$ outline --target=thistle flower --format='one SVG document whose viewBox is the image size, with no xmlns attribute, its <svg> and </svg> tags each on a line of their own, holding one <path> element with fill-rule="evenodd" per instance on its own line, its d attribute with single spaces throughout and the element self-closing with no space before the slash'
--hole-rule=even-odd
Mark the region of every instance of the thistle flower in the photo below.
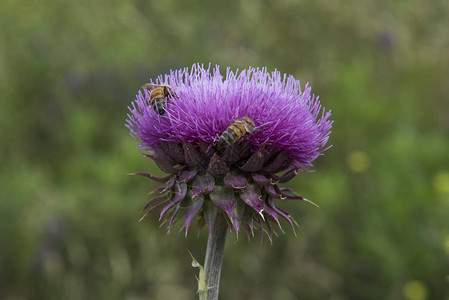
<svg viewBox="0 0 449 300">
<path fill-rule="evenodd" d="M 271 238 L 276 228 L 281 230 L 280 218 L 285 219 L 294 231 L 294 221 L 291 216 L 276 205 L 286 199 L 308 200 L 289 189 L 278 185 L 289 181 L 300 171 L 308 171 L 313 161 L 325 151 L 332 123 L 330 113 L 322 109 L 318 98 L 311 94 L 311 89 L 307 84 L 301 92 L 300 83 L 291 76 L 282 75 L 277 71 L 270 73 L 265 69 L 250 68 L 236 73 L 227 68 L 225 76 L 220 73 L 219 66 L 205 68 L 197 63 L 191 69 L 185 68 L 157 78 L 154 84 L 168 85 L 172 92 L 164 99 L 165 109 L 164 114 L 159 114 L 148 90 L 140 91 L 129 109 L 127 124 L 132 136 L 139 142 L 139 148 L 148 152 L 145 156 L 153 160 L 162 171 L 169 174 L 164 177 L 156 177 L 147 173 L 135 173 L 167 185 L 155 189 L 158 194 L 146 203 L 143 218 L 156 207 L 162 207 L 159 218 L 168 225 L 169 232 L 176 221 L 184 219 L 186 234 L 193 220 L 197 219 L 200 230 L 205 225 L 211 230 L 218 213 L 223 212 L 237 234 L 243 228 L 249 236 L 254 234 L 255 227 L 259 227 Z M 253 127 L 243 128 L 244 117 L 254 122 Z M 237 122 L 241 122 L 239 129 L 228 127 Z M 231 135 L 223 134 L 226 130 Z"/>
</svg>

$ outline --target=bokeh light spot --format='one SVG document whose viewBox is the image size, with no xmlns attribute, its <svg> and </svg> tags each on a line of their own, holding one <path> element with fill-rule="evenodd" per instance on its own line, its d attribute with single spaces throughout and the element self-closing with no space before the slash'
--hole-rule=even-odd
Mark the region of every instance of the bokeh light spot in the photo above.
<svg viewBox="0 0 449 300">
<path fill-rule="evenodd" d="M 439 192 L 443 194 L 445 194 L 449 193 L 449 172 L 445 171 L 444 171 L 436 174 L 433 179 L 433 185 L 435 189 Z"/>
<path fill-rule="evenodd" d="M 356 172 L 363 172 L 367 170 L 369 168 L 370 164 L 370 160 L 368 156 L 365 152 L 359 151 L 353 151 L 348 157 L 347 162 L 349 167 L 351 171 Z"/>
<path fill-rule="evenodd" d="M 423 300 L 427 299 L 428 293 L 428 292 L 427 288 L 423 282 L 414 280 L 415 281 L 409 281 L 404 285 L 403 290 L 404 297 L 409 300 Z"/>
</svg>

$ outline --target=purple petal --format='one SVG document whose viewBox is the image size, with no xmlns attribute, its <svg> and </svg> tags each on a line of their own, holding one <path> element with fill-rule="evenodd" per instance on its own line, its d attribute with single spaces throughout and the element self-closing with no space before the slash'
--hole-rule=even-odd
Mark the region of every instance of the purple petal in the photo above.
<svg viewBox="0 0 449 300">
<path fill-rule="evenodd" d="M 239 146 L 235 144 L 231 145 L 228 145 L 230 146 L 226 147 L 223 153 L 223 158 L 227 163 L 232 164 L 240 160 L 241 157 L 237 148 Z"/>
<path fill-rule="evenodd" d="M 212 227 L 215 221 L 215 220 L 217 213 L 217 206 L 214 205 L 212 201 L 210 201 L 206 200 L 203 206 L 203 210 L 205 222 L 210 232 L 212 231 Z"/>
<path fill-rule="evenodd" d="M 280 187 L 279 190 L 280 192 L 284 193 L 288 192 L 286 193 L 294 193 L 296 192 L 292 189 L 287 187 Z"/>
<path fill-rule="evenodd" d="M 288 158 L 287 154 L 283 151 L 281 152 L 279 152 L 275 157 L 264 165 L 263 170 L 267 172 L 274 173 L 279 171 L 276 170 L 279 170 L 285 163 Z"/>
<path fill-rule="evenodd" d="M 161 193 L 165 192 L 173 187 L 173 186 L 175 182 L 176 176 L 173 176 L 168 183 L 167 186 L 163 187 L 163 190 L 162 188 Z"/>
<path fill-rule="evenodd" d="M 264 187 L 266 192 L 271 196 L 275 198 L 281 198 L 281 195 L 277 193 L 274 187 L 275 186 L 269 185 Z"/>
<path fill-rule="evenodd" d="M 211 144 L 207 143 L 201 141 L 199 147 L 200 154 L 205 157 L 211 158 L 212 157 L 215 155 L 215 151 L 213 148 Z"/>
<path fill-rule="evenodd" d="M 172 174 L 176 174 L 179 170 L 179 168 L 175 168 L 170 161 L 171 160 L 164 160 L 164 158 L 153 156 L 155 155 L 147 154 L 142 154 L 145 156 L 153 160 L 159 168 L 161 170 L 166 173 Z"/>
<path fill-rule="evenodd" d="M 244 188 L 248 186 L 248 183 L 246 178 L 242 175 L 234 175 L 230 173 L 227 173 L 224 178 L 224 185 L 231 188 L 238 189 Z"/>
<path fill-rule="evenodd" d="M 295 231 L 291 216 L 287 213 L 281 209 L 276 207 L 275 203 L 275 199 L 271 197 L 269 197 L 268 200 L 268 202 L 271 207 L 274 210 L 286 220 L 289 222 L 294 233 L 296 236 L 296 231 Z"/>
<path fill-rule="evenodd" d="M 193 197 L 200 194 L 208 194 L 210 193 L 214 190 L 215 182 L 214 178 L 211 175 L 207 174 L 204 176 L 196 176 L 194 180 L 192 182 L 192 197 Z"/>
<path fill-rule="evenodd" d="M 251 153 L 251 147 L 249 143 L 248 142 L 245 142 L 241 143 L 233 144 L 227 147 L 226 148 L 223 153 L 223 159 L 227 162 L 231 164 L 232 164 L 247 156 Z"/>
<path fill-rule="evenodd" d="M 261 151 L 260 152 L 260 156 L 263 158 L 264 162 L 265 163 L 270 160 L 272 156 L 276 154 L 276 149 L 271 146 Z"/>
<path fill-rule="evenodd" d="M 284 174 L 280 176 L 272 175 L 272 180 L 273 178 L 274 183 L 284 183 L 289 181 L 293 178 L 295 177 L 298 172 L 297 170 L 291 169 Z"/>
<path fill-rule="evenodd" d="M 129 175 L 136 175 L 143 176 L 160 183 L 164 183 L 168 181 L 172 176 L 173 175 L 169 175 L 164 177 L 158 177 L 148 173 L 144 172 L 137 172 L 135 173 L 129 173 Z"/>
<path fill-rule="evenodd" d="M 151 190 L 150 194 L 157 193 L 161 193 L 164 189 L 165 191 L 165 186 L 161 186 L 157 187 L 152 191 Z"/>
<path fill-rule="evenodd" d="M 271 206 L 265 205 L 264 213 L 266 213 L 273 218 L 276 222 L 278 227 L 282 230 L 281 224 L 280 224 L 278 216 L 275 210 L 270 207 Z"/>
<path fill-rule="evenodd" d="M 203 159 L 197 149 L 190 144 L 186 143 L 185 142 L 183 146 L 184 150 L 185 160 L 188 165 L 192 167 L 194 167 L 198 166 L 203 163 Z"/>
<path fill-rule="evenodd" d="M 288 188 L 280 188 L 281 198 L 282 199 L 298 199 L 309 203 L 317 207 L 320 207 L 312 201 L 307 199 L 304 197 L 295 193 L 292 189 Z"/>
<path fill-rule="evenodd" d="M 141 218 L 139 221 L 139 222 L 143 220 L 152 210 L 164 203 L 168 201 L 166 199 L 165 201 L 161 201 L 161 202 L 156 204 L 148 209 L 145 213 Z"/>
<path fill-rule="evenodd" d="M 260 185 L 267 185 L 271 184 L 270 180 L 265 176 L 259 173 L 252 173 L 252 177 L 255 183 L 259 184 Z"/>
<path fill-rule="evenodd" d="M 198 195 L 193 197 L 188 197 L 186 205 L 185 215 L 185 219 L 186 235 L 190 225 L 194 217 L 202 207 L 204 200 L 204 196 L 202 195 Z"/>
<path fill-rule="evenodd" d="M 175 165 L 176 163 L 176 161 L 171 158 L 168 153 L 166 153 L 162 147 L 154 147 L 153 150 L 154 156 L 158 159 L 162 160 L 170 164 L 171 165 Z"/>
<path fill-rule="evenodd" d="M 240 197 L 244 202 L 258 213 L 261 214 L 261 213 L 264 209 L 265 205 L 263 199 L 262 201 L 262 196 L 260 187 L 258 185 L 254 184 L 250 184 L 245 188 L 240 190 Z"/>
<path fill-rule="evenodd" d="M 187 191 L 187 184 L 185 183 L 177 183 L 176 181 L 175 186 L 175 194 L 172 200 L 168 205 L 164 207 L 160 214 L 160 219 L 162 219 L 162 217 L 168 209 L 169 209 L 185 198 Z"/>
<path fill-rule="evenodd" d="M 160 195 L 152 198 L 147 201 L 147 202 L 142 209 L 142 211 L 145 211 L 151 203 L 155 202 L 162 199 L 167 199 L 167 194 L 163 194 L 165 195 Z"/>
<path fill-rule="evenodd" d="M 171 217 L 170 218 L 168 228 L 168 232 L 171 232 L 172 227 L 176 221 L 180 219 L 181 216 L 178 214 L 180 210 L 180 206 L 178 205 L 177 205 Z"/>
<path fill-rule="evenodd" d="M 216 154 L 214 154 L 210 161 L 208 166 L 207 173 L 211 174 L 212 175 L 221 175 L 229 172 L 229 168 L 226 162 Z"/>
<path fill-rule="evenodd" d="M 185 162 L 185 158 L 184 153 L 182 148 L 178 143 L 170 142 L 163 142 L 162 144 L 161 142 L 161 147 L 166 155 L 168 155 L 173 161 L 177 163 L 181 163 Z"/>
<path fill-rule="evenodd" d="M 197 170 L 195 169 L 191 169 L 189 170 L 185 170 L 181 172 L 177 179 L 178 182 L 188 182 L 192 180 L 196 175 L 197 174 Z"/>
<path fill-rule="evenodd" d="M 234 190 L 225 186 L 223 186 L 217 185 L 214 190 L 210 193 L 210 197 L 213 203 L 227 213 L 228 216 L 231 221 L 232 219 L 232 211 L 236 200 L 234 192 Z"/>
<path fill-rule="evenodd" d="M 245 172 L 255 172 L 259 171 L 262 168 L 264 160 L 260 157 L 258 153 L 253 153 L 245 164 L 241 167 L 239 167 L 239 169 Z"/>
</svg>

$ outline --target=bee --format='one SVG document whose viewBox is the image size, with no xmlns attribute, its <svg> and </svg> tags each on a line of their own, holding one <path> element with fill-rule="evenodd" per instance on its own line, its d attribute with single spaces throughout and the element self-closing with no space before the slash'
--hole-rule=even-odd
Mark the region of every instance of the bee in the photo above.
<svg viewBox="0 0 449 300">
<path fill-rule="evenodd" d="M 141 88 L 151 91 L 150 96 L 150 103 L 154 110 L 160 115 L 164 115 L 165 113 L 166 101 L 169 96 L 174 97 L 174 94 L 172 88 L 168 85 L 161 85 L 148 83 L 144 85 Z"/>
<path fill-rule="evenodd" d="M 219 139 L 217 146 L 219 149 L 223 149 L 223 148 L 233 144 L 241 138 L 246 135 L 251 134 L 254 130 L 255 126 L 255 122 L 251 118 L 247 117 L 242 117 L 244 118 L 239 118 L 234 120 L 232 124 L 223 132 Z"/>
</svg>

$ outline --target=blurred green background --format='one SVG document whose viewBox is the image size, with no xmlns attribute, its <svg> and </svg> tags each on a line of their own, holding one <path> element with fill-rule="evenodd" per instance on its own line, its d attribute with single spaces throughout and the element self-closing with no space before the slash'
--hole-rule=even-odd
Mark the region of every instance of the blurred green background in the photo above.
<svg viewBox="0 0 449 300">
<path fill-rule="evenodd" d="M 190 266 L 189 249 L 199 261 L 203 261 L 207 235 L 204 229 L 198 239 L 192 230 L 187 238 L 176 230 L 167 236 L 165 227 L 158 229 L 157 213 L 139 223 L 140 210 L 155 185 L 143 178 L 127 176 L 128 172 L 147 171 L 158 173 L 153 164 L 142 157 L 124 125 L 128 106 L 141 85 L 159 74 L 201 62 L 242 69 L 251 66 L 263 66 L 293 75 L 304 83 L 309 82 L 325 107 L 332 109 L 335 122 L 330 142 L 334 147 L 316 161 L 316 173 L 300 174 L 290 184 L 299 192 L 320 205 L 320 210 L 301 202 L 291 202 L 284 205 L 300 224 L 297 239 L 285 224 L 286 234 L 274 239 L 273 246 L 267 240 L 228 237 L 220 290 L 221 299 L 404 299 L 408 300 L 449 299 L 449 2 L 445 0 L 379 1 L 270 0 L 212 1 L 144 1 L 140 0 L 94 1 L 43 0 L 33 1 L 1 0 L 0 8 L 0 299 L 195 299 L 197 270 Z"/>
</svg>

